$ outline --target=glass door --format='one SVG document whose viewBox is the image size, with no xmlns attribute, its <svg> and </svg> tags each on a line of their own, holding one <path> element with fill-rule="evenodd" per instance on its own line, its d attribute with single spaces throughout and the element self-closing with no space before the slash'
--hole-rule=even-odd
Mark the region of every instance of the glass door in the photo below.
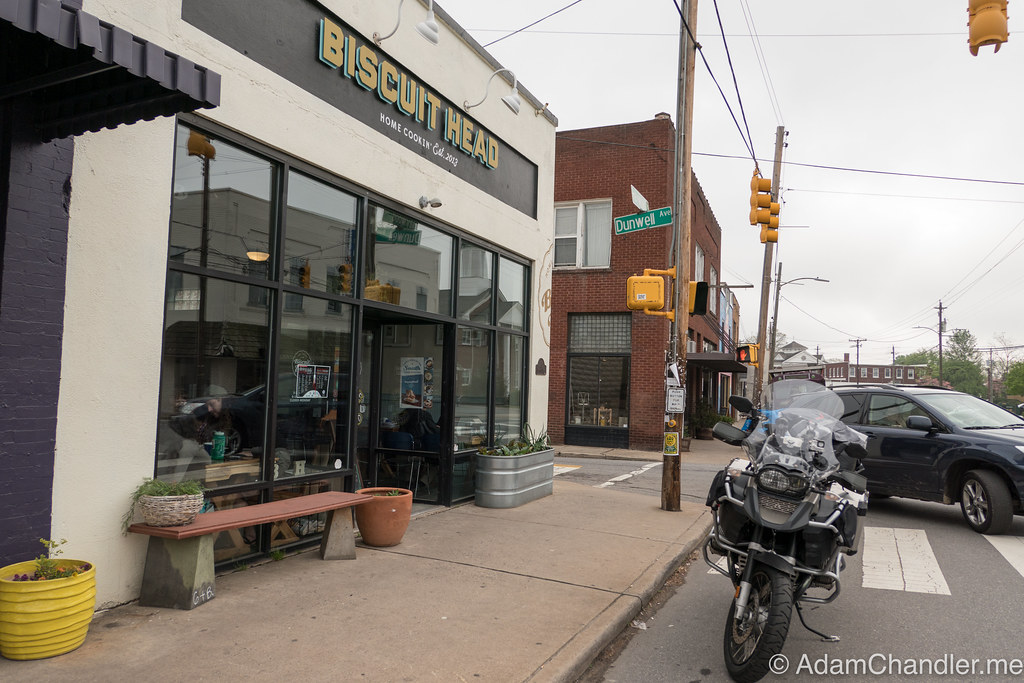
<svg viewBox="0 0 1024 683">
<path fill-rule="evenodd" d="M 363 334 L 357 393 L 357 455 L 363 486 L 391 486 L 412 490 L 416 502 L 442 504 L 450 503 L 450 468 L 451 418 L 446 412 L 443 392 L 445 329 L 443 324 L 403 321 L 367 321 Z"/>
</svg>

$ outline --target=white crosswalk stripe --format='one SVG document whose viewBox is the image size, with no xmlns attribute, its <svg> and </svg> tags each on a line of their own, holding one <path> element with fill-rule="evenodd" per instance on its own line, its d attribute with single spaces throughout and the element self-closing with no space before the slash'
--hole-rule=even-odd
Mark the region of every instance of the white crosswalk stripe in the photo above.
<svg viewBox="0 0 1024 683">
<path fill-rule="evenodd" d="M 1013 536 L 984 536 L 995 548 L 1013 567 L 1017 572 L 1024 576 L 1024 538 Z"/>
<path fill-rule="evenodd" d="M 924 530 L 880 527 L 866 527 L 862 565 L 863 570 L 862 587 L 935 594 L 950 595 L 950 591 L 930 545 Z"/>
<path fill-rule="evenodd" d="M 557 462 L 554 466 L 554 474 L 555 476 L 569 472 L 573 471 L 580 468 L 582 466 L 576 465 L 577 466 L 557 464 Z"/>
</svg>

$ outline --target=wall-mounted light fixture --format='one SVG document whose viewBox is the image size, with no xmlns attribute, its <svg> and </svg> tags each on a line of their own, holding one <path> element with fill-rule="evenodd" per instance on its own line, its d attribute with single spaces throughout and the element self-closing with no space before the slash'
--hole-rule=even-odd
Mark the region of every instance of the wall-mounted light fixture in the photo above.
<svg viewBox="0 0 1024 683">
<path fill-rule="evenodd" d="M 513 78 L 512 87 L 512 93 L 502 98 L 502 102 L 517 116 L 520 110 L 521 102 L 518 91 L 517 80 L 513 72 L 508 69 L 499 69 L 491 74 L 490 78 L 488 79 L 484 97 L 479 101 L 473 104 L 469 104 L 467 100 L 464 103 L 465 110 L 478 106 L 484 102 L 488 96 L 490 84 L 494 77 L 503 72 L 507 73 Z"/>
<path fill-rule="evenodd" d="M 429 198 L 426 196 L 421 196 L 419 199 L 419 205 L 422 210 L 428 207 L 435 208 L 442 206 L 442 201 L 438 198 Z"/>
<path fill-rule="evenodd" d="M 416 31 L 423 37 L 435 45 L 439 43 L 439 27 L 435 19 L 433 8 L 433 0 L 429 0 L 427 15 L 425 20 L 416 25 Z M 398 12 L 398 19 L 393 30 L 386 35 L 381 36 L 375 31 L 372 37 L 374 42 L 378 45 L 395 34 L 401 22 L 401 10 L 404 0 L 399 0 Z"/>
</svg>

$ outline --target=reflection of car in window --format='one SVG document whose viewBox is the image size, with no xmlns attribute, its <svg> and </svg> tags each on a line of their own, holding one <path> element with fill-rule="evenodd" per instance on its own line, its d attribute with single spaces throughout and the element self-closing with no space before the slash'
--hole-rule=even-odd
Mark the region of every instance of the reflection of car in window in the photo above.
<svg viewBox="0 0 1024 683">
<path fill-rule="evenodd" d="M 208 404 L 211 400 L 220 400 L 221 414 L 217 421 L 226 437 L 225 455 L 233 455 L 241 451 L 262 446 L 267 402 L 266 384 L 260 384 L 241 393 L 199 397 L 185 401 L 179 408 L 179 414 L 172 419 L 172 426 L 182 436 L 199 440 L 204 432 L 200 429 L 211 419 Z M 277 443 L 283 446 L 298 443 L 302 446 L 313 446 L 304 442 L 312 438 L 321 418 L 333 409 L 336 415 L 345 415 L 344 402 L 316 397 L 293 397 L 296 380 L 292 373 L 279 375 L 277 389 Z M 345 387 L 345 377 L 337 377 Z"/>
</svg>

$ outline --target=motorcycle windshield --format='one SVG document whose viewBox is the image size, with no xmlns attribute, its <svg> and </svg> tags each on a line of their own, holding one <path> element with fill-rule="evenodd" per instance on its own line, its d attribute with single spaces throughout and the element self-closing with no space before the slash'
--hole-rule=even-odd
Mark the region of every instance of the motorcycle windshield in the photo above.
<svg viewBox="0 0 1024 683">
<path fill-rule="evenodd" d="M 835 444 L 853 441 L 864 445 L 866 437 L 843 424 L 840 419 L 843 412 L 843 403 L 839 396 L 822 385 L 804 380 L 782 380 L 769 385 L 762 397 L 762 421 L 745 442 L 748 456 L 759 467 L 775 464 L 802 473 L 814 482 L 820 481 L 837 471 L 841 467 L 835 451 Z"/>
</svg>

